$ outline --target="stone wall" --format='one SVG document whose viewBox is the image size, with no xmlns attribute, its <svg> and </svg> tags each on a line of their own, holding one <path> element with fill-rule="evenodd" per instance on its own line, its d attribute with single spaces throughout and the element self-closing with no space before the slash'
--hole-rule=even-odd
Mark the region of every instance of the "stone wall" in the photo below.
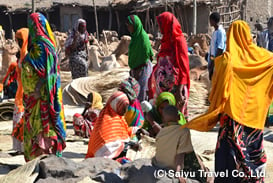
<svg viewBox="0 0 273 183">
<path fill-rule="evenodd" d="M 82 9 L 79 7 L 73 7 L 63 6 L 65 7 L 60 7 L 60 15 L 61 31 L 64 32 L 68 31 L 70 29 L 74 26 L 74 24 L 78 18 L 82 18 L 83 17 L 82 13 Z"/>
<path fill-rule="evenodd" d="M 250 24 L 252 31 L 254 28 L 254 26 L 257 21 L 260 21 L 263 25 L 264 28 L 266 28 L 266 25 L 268 18 L 272 16 L 273 8 L 273 0 L 258 0 L 260 1 L 254 0 L 247 0 L 246 11 L 246 21 Z"/>
</svg>

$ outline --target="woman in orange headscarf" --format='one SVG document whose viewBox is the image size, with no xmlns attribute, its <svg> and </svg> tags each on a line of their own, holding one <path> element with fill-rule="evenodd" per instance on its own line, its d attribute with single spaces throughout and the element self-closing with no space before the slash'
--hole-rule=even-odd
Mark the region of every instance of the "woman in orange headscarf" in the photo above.
<svg viewBox="0 0 273 183">
<path fill-rule="evenodd" d="M 215 182 L 263 182 L 265 178 L 261 176 L 265 171 L 266 155 L 263 146 L 263 130 L 266 116 L 268 109 L 273 97 L 273 54 L 262 48 L 257 47 L 252 41 L 250 29 L 246 22 L 242 21 L 234 21 L 230 27 L 227 36 L 227 50 L 223 55 L 216 58 L 215 63 L 215 70 L 212 80 L 212 90 L 209 98 L 210 102 L 210 106 L 208 112 L 185 125 L 185 127 L 201 131 L 207 131 L 215 126 L 220 116 L 220 126 L 215 155 L 215 171 L 219 172 L 229 170 L 229 176 L 222 177 L 216 177 Z M 232 172 L 237 173 L 234 171 L 243 172 L 244 177 L 236 177 L 232 176 Z"/>
<path fill-rule="evenodd" d="M 160 93 L 165 92 L 170 92 L 174 94 L 177 102 L 177 106 L 179 110 L 183 113 L 187 120 L 188 114 L 187 106 L 189 95 L 190 82 L 189 71 L 189 65 L 188 50 L 186 40 L 182 32 L 180 24 L 176 18 L 172 13 L 168 12 L 164 12 L 157 17 L 158 22 L 160 30 L 163 35 L 161 42 L 161 46 L 160 50 L 158 54 L 157 63 L 154 68 L 150 80 L 149 97 L 156 99 Z"/>
<path fill-rule="evenodd" d="M 23 88 L 21 78 L 21 70 L 22 62 L 25 57 L 27 53 L 28 37 L 29 32 L 28 28 L 22 28 L 17 31 L 15 36 L 18 44 L 21 49 L 20 50 L 20 58 L 18 59 L 18 63 L 16 68 L 17 76 L 17 82 L 18 86 L 15 98 L 15 104 L 13 116 L 13 125 L 14 129 L 12 134 L 13 136 L 13 149 L 17 151 L 18 152 L 22 152 L 21 143 L 23 140 L 23 116 L 24 112 L 23 99 Z"/>
</svg>

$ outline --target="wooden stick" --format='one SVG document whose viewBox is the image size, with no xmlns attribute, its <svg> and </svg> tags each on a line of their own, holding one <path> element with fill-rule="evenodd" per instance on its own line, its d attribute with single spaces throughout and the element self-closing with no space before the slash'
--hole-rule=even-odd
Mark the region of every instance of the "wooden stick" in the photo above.
<svg viewBox="0 0 273 183">
<path fill-rule="evenodd" d="M 149 23 L 148 14 L 148 9 L 146 10 L 145 23 L 145 28 L 146 32 L 148 28 L 148 21 Z"/>
<path fill-rule="evenodd" d="M 120 31 L 120 24 L 118 11 L 115 11 L 116 16 L 117 20 L 118 31 L 118 35 Z"/>
<path fill-rule="evenodd" d="M 98 23 L 97 14 L 95 2 L 94 0 L 93 1 L 94 13 L 95 17 L 96 31 L 96 35 L 98 42 L 99 40 L 99 36 Z"/>
<path fill-rule="evenodd" d="M 107 49 L 106 50 L 106 54 L 104 55 L 109 55 L 109 48 L 107 39 L 104 29 L 102 32 L 105 40 L 105 44 Z"/>
<path fill-rule="evenodd" d="M 109 13 L 109 24 L 108 29 L 111 30 L 112 28 L 112 8 L 110 4 L 110 1 L 108 5 Z"/>
</svg>

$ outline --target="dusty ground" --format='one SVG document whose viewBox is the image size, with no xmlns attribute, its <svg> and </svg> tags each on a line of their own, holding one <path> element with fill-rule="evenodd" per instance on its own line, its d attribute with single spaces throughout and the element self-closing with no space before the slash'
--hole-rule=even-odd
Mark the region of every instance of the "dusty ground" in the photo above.
<svg viewBox="0 0 273 183">
<path fill-rule="evenodd" d="M 24 160 L 23 155 L 11 156 L 6 156 L 6 153 L 12 153 L 11 149 L 12 147 L 12 140 L 10 135 L 12 127 L 12 121 L 8 121 L 6 122 L 0 122 L 0 153 L 0 170 L 0 177 L 3 176 L 10 171 L 10 169 L 14 168 L 25 163 Z M 63 154 L 64 157 L 71 159 L 77 162 L 83 160 L 87 150 L 88 139 L 81 139 L 73 135 L 73 131 L 72 124 L 68 122 L 67 127 L 67 131 L 68 135 L 67 140 L 67 146 Z M 206 150 L 214 150 L 216 142 L 217 136 L 217 127 L 215 129 L 209 132 L 203 132 L 191 131 L 192 139 L 193 144 L 196 151 L 201 154 Z M 264 144 L 265 148 L 268 158 L 267 168 L 266 170 L 267 176 L 265 180 L 269 183 L 273 182 L 273 133 L 270 129 L 265 129 L 265 139 Z M 206 166 L 210 168 L 210 170 L 214 170 L 214 158 L 213 153 L 203 158 Z M 5 166 L 8 164 L 9 166 Z"/>
<path fill-rule="evenodd" d="M 25 163 L 23 155 L 12 156 L 12 139 L 11 137 L 12 121 L 0 121 L 0 177 L 5 175 L 11 170 Z M 205 164 L 210 170 L 214 171 L 214 156 L 213 152 L 215 148 L 217 137 L 217 133 L 218 129 L 216 128 L 209 132 L 203 132 L 191 131 L 192 140 L 195 151 L 200 154 Z M 67 123 L 67 135 L 66 144 L 67 146 L 63 153 L 63 156 L 78 162 L 83 160 L 87 151 L 88 139 L 82 139 L 78 137 L 74 136 L 73 127 L 71 123 Z M 205 112 L 208 106 L 207 101 L 207 94 L 206 85 L 192 81 L 191 86 L 189 104 L 188 109 L 189 107 L 190 118 L 197 116 Z M 268 159 L 267 167 L 266 171 L 267 175 L 265 181 L 266 182 L 273 183 L 273 132 L 269 129 L 265 129 L 264 136 L 265 139 L 264 144 Z M 71 76 L 70 72 L 61 72 L 62 82 L 62 88 L 71 81 Z M 77 111 L 75 109 L 66 110 L 66 119 L 71 119 L 74 113 L 82 111 L 82 108 Z M 208 155 L 203 155 L 203 151 L 212 151 L 212 153 Z M 96 73 L 90 71 L 89 75 L 95 77 Z"/>
</svg>

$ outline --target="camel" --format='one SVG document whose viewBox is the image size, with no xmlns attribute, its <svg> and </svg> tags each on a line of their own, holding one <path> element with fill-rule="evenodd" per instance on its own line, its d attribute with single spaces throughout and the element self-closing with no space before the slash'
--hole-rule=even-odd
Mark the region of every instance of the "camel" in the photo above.
<svg viewBox="0 0 273 183">
<path fill-rule="evenodd" d="M 205 57 L 206 53 L 203 49 L 202 51 L 202 49 L 198 43 L 195 43 L 193 46 L 193 53 L 202 57 Z"/>
<path fill-rule="evenodd" d="M 97 46 L 91 45 L 89 49 L 89 56 L 90 64 L 89 68 L 90 68 L 96 71 L 108 71 L 113 69 L 114 68 L 120 67 L 120 64 L 117 62 L 115 54 L 111 54 L 110 56 L 101 56 L 98 50 L 99 48 Z"/>
<path fill-rule="evenodd" d="M 209 50 L 209 44 L 211 39 L 209 35 L 207 34 L 196 34 L 198 35 L 193 35 L 189 37 L 188 46 L 190 47 L 194 47 L 194 45 L 198 45 L 195 43 L 199 43 L 198 44 L 200 48 L 199 52 L 200 54 L 200 56 L 204 57 L 205 55 Z"/>
<path fill-rule="evenodd" d="M 131 39 L 131 37 L 129 36 L 123 36 L 122 35 L 121 40 L 119 44 L 116 49 L 111 53 L 116 55 L 116 58 L 119 58 L 122 54 L 126 54 L 128 53 L 128 49 Z"/>
<path fill-rule="evenodd" d="M 102 47 L 97 44 L 98 45 L 93 45 L 89 47 L 89 58 L 91 63 L 90 66 L 93 70 L 98 71 L 103 71 L 110 70 L 113 68 L 124 66 L 128 66 L 128 61 L 126 54 L 128 53 L 128 49 L 131 39 L 131 37 L 129 36 L 122 36 L 120 41 L 115 50 L 107 56 L 102 56 L 104 55 L 100 52 L 104 49 Z"/>
<path fill-rule="evenodd" d="M 3 51 L 1 66 L 1 75 L 5 74 L 8 69 L 8 68 L 10 64 L 10 63 L 18 61 L 17 60 L 16 55 L 17 51 L 18 53 L 19 47 L 15 41 L 11 40 L 6 40 L 3 46 Z"/>
</svg>

